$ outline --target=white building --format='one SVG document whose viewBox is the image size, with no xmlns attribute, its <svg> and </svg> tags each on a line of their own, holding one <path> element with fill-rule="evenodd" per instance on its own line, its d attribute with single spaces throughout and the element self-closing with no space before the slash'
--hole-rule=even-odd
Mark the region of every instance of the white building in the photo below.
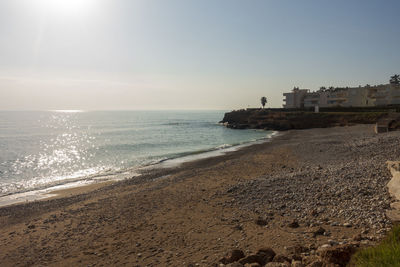
<svg viewBox="0 0 400 267">
<path fill-rule="evenodd" d="M 396 84 L 385 84 L 387 85 L 370 86 L 346 88 L 340 88 L 322 89 L 315 92 L 311 92 L 307 89 L 294 88 L 291 93 L 284 93 L 285 100 L 284 108 L 312 108 L 317 106 L 320 107 L 362 107 L 377 106 L 400 105 L 400 85 Z"/>
<path fill-rule="evenodd" d="M 304 97 L 304 107 L 307 108 L 312 108 L 316 106 L 322 107 L 326 107 L 327 105 L 327 92 L 322 91 L 319 91 L 315 92 L 307 93 Z"/>
<path fill-rule="evenodd" d="M 383 85 L 377 86 L 371 89 L 371 94 L 370 92 L 371 97 L 375 100 L 374 105 L 377 106 L 398 105 L 400 105 L 400 85 L 389 84 L 387 85 Z"/>
<path fill-rule="evenodd" d="M 362 87 L 350 88 L 347 89 L 347 100 L 344 104 L 344 106 L 349 107 L 361 107 L 374 106 L 375 100 L 376 99 L 372 98 L 371 91 L 373 87 L 367 86 L 366 87 Z"/>
<path fill-rule="evenodd" d="M 285 93 L 283 94 L 285 98 L 284 101 L 285 102 L 283 106 L 285 108 L 289 108 L 287 109 L 294 108 L 300 108 L 304 107 L 304 96 L 311 90 L 307 89 L 299 89 L 298 87 L 294 87 L 294 88 L 291 93 Z"/>
</svg>

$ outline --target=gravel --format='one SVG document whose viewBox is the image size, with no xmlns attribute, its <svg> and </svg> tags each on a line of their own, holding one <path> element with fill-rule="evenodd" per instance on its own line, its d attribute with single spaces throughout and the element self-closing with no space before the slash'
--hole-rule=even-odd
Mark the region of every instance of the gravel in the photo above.
<svg viewBox="0 0 400 267">
<path fill-rule="evenodd" d="M 373 134 L 371 125 L 361 125 L 354 127 L 343 127 L 339 130 L 332 131 L 328 129 L 296 131 L 289 132 L 288 134 L 301 136 L 301 142 L 291 141 L 287 144 L 288 148 L 293 150 L 298 160 L 297 168 L 283 168 L 279 174 L 261 176 L 256 179 L 240 183 L 228 190 L 234 199 L 229 204 L 260 213 L 273 212 L 283 216 L 290 216 L 294 218 L 301 224 L 309 225 L 318 224 L 323 221 L 337 226 L 381 229 L 387 229 L 391 228 L 391 222 L 385 217 L 385 212 L 390 206 L 391 200 L 386 187 L 391 177 L 385 161 L 400 159 L 400 132 L 393 132 L 381 134 Z"/>
</svg>

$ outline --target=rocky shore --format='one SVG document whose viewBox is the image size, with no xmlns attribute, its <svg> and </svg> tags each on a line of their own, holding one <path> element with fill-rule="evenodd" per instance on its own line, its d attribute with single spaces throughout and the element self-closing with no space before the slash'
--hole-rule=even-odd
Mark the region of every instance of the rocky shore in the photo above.
<svg viewBox="0 0 400 267">
<path fill-rule="evenodd" d="M 392 226 L 385 213 L 390 207 L 391 201 L 386 186 L 391 177 L 385 162 L 400 159 L 400 132 L 392 132 L 378 135 L 374 134 L 372 125 L 356 125 L 358 126 L 288 131 L 278 136 L 271 142 L 252 146 L 223 156 L 187 163 L 178 168 L 151 171 L 137 178 L 112 184 L 83 194 L 68 196 L 58 199 L 0 208 L 0 261 L 3 266 L 24 266 L 39 265 L 62 266 L 100 266 L 104 265 L 155 266 L 344 266 L 357 248 L 372 245 L 379 241 Z"/>
<path fill-rule="evenodd" d="M 237 129 L 259 129 L 285 131 L 292 129 L 301 129 L 322 128 L 338 126 L 348 126 L 358 124 L 374 124 L 380 119 L 388 116 L 390 110 L 379 110 L 369 109 L 363 110 L 347 108 L 339 109 L 327 109 L 327 111 L 315 113 L 313 111 L 307 110 L 269 109 L 256 109 L 236 110 L 225 113 L 223 120 L 221 122 L 230 128 Z"/>
<path fill-rule="evenodd" d="M 233 198 L 230 204 L 260 214 L 259 221 L 268 228 L 286 227 L 293 228 L 303 227 L 303 243 L 309 246 L 300 245 L 288 250 L 296 250 L 301 253 L 291 253 L 294 258 L 284 261 L 278 260 L 281 265 L 270 264 L 265 266 L 289 266 L 290 262 L 296 262 L 295 266 L 307 266 L 296 261 L 296 257 L 302 258 L 303 263 L 308 263 L 312 266 L 335 264 L 345 266 L 357 247 L 370 244 L 383 237 L 384 233 L 391 229 L 392 222 L 386 217 L 386 211 L 390 209 L 391 200 L 386 185 L 390 179 L 390 175 L 385 163 L 388 159 L 392 160 L 400 158 L 400 152 L 395 148 L 400 146 L 399 133 L 394 132 L 383 135 L 370 135 L 371 129 L 367 126 L 356 126 L 365 132 L 353 135 L 351 128 L 345 127 L 339 135 L 336 129 L 329 133 L 329 129 L 323 130 L 293 132 L 286 145 L 295 147 L 294 154 L 301 159 L 296 169 L 282 165 L 283 171 L 276 175 L 266 175 L 231 187 L 228 191 Z M 312 242 L 319 235 L 331 237 L 326 243 L 319 246 Z M 353 236 L 347 235 L 334 235 L 333 231 L 340 233 L 343 228 L 356 230 Z M 294 141 L 302 139 L 301 133 L 309 135 L 310 141 L 303 143 Z M 327 259 L 327 253 L 337 255 L 332 259 Z M 324 130 L 326 134 L 319 134 Z"/>
</svg>

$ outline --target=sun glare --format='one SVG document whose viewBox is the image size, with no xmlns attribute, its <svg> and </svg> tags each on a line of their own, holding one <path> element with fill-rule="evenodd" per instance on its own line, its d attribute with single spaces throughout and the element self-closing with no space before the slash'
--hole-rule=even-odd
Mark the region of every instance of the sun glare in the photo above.
<svg viewBox="0 0 400 267">
<path fill-rule="evenodd" d="M 54 112 L 65 113 L 76 113 L 85 112 L 82 110 L 53 110 Z"/>
<path fill-rule="evenodd" d="M 49 13 L 57 14 L 72 15 L 77 15 L 89 12 L 95 1 L 96 0 L 37 0 L 33 2 L 36 3 L 38 8 Z"/>
</svg>

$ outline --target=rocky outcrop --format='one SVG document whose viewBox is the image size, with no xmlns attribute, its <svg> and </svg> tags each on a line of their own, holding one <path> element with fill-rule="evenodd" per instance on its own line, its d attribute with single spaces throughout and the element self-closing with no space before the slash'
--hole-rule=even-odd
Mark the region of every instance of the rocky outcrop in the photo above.
<svg viewBox="0 0 400 267">
<path fill-rule="evenodd" d="M 387 164 L 392 176 L 392 178 L 387 185 L 390 196 L 393 198 L 394 202 L 391 203 L 391 209 L 386 212 L 387 217 L 392 221 L 395 222 L 400 222 L 400 161 L 388 161 Z"/>
<path fill-rule="evenodd" d="M 226 257 L 221 260 L 219 264 L 215 264 L 215 266 L 240 267 L 246 266 L 285 267 L 293 267 L 291 266 L 300 267 L 333 266 L 342 267 L 346 266 L 350 261 L 352 256 L 356 251 L 358 247 L 358 244 L 344 244 L 346 245 L 330 246 L 326 247 L 322 246 L 311 255 L 309 249 L 305 248 L 298 250 L 297 253 L 285 256 L 283 255 L 276 255 L 274 251 L 270 248 L 265 249 L 261 249 L 256 253 L 245 256 L 241 250 L 236 249 L 228 253 L 227 255 L 234 255 L 239 251 L 241 252 L 240 257 L 242 258 L 234 261 L 227 261 Z"/>
<path fill-rule="evenodd" d="M 227 127 L 235 129 L 260 129 L 284 131 L 286 130 L 295 129 L 324 128 L 336 126 L 343 126 L 357 124 L 374 124 L 389 113 L 384 111 L 380 112 L 324 112 L 316 113 L 308 111 L 294 111 L 279 109 L 249 109 L 247 110 L 238 110 L 226 113 L 221 123 L 224 123 Z"/>
</svg>

